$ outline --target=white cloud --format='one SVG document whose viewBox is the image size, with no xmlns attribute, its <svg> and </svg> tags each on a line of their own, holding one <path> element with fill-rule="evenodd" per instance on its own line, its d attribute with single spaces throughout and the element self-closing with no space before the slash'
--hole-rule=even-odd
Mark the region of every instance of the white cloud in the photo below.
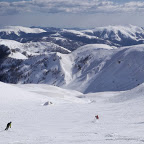
<svg viewBox="0 0 144 144">
<path fill-rule="evenodd" d="M 30 10 L 32 5 L 30 5 L 30 2 L 22 1 L 18 2 L 0 2 L 0 15 L 11 15 L 23 12 L 26 12 Z"/>
<path fill-rule="evenodd" d="M 34 12 L 53 13 L 94 13 L 108 13 L 131 12 L 144 12 L 144 2 L 138 1 L 129 2 L 121 4 L 116 3 L 108 0 L 34 0 L 30 1 L 26 1 L 10 2 L 0 2 L 0 15 L 8 15 L 20 13 L 30 12 Z"/>
</svg>

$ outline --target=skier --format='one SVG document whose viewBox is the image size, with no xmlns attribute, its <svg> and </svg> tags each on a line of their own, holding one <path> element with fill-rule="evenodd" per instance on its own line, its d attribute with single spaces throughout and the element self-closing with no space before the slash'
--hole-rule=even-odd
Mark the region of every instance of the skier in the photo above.
<svg viewBox="0 0 144 144">
<path fill-rule="evenodd" d="M 97 114 L 95 117 L 98 121 L 99 117 Z"/>
<path fill-rule="evenodd" d="M 10 126 L 11 129 L 11 123 L 13 122 L 9 122 L 6 127 L 5 130 L 8 130 Z"/>
</svg>

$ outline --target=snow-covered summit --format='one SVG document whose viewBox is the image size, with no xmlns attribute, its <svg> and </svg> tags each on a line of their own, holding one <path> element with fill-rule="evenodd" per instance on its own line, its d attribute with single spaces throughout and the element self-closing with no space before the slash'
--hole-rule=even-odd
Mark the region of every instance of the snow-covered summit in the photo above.
<svg viewBox="0 0 144 144">
<path fill-rule="evenodd" d="M 108 39 L 110 38 L 114 40 L 121 41 L 121 37 L 136 39 L 138 38 L 138 34 L 144 34 L 144 32 L 143 28 L 131 25 L 127 26 L 112 26 L 102 27 L 98 27 L 93 30 L 95 34 L 96 33 L 99 33 L 99 35 L 101 38 Z"/>
<path fill-rule="evenodd" d="M 0 29 L 0 32 L 6 32 L 6 34 L 10 34 L 13 33 L 17 35 L 21 34 L 20 33 L 20 32 L 27 33 L 38 33 L 47 32 L 45 30 L 37 28 L 33 28 L 18 26 L 8 26 L 3 29 Z"/>
<path fill-rule="evenodd" d="M 132 25 L 125 26 L 121 25 L 114 25 L 116 26 L 108 25 L 110 26 L 101 27 L 97 27 L 92 31 L 102 31 L 106 30 L 110 32 L 113 31 L 113 32 L 124 31 L 129 31 L 129 33 L 131 29 L 131 32 L 143 32 L 143 29 L 140 27 Z"/>
<path fill-rule="evenodd" d="M 131 45 L 142 44 L 144 40 L 144 29 L 141 27 L 131 25 L 125 26 L 118 25 L 116 26 L 109 26 L 101 27 L 97 27 L 94 29 L 89 30 L 85 30 L 83 31 L 84 33 L 89 35 L 96 36 L 105 40 L 107 40 L 119 45 L 120 46 L 127 46 Z"/>
</svg>

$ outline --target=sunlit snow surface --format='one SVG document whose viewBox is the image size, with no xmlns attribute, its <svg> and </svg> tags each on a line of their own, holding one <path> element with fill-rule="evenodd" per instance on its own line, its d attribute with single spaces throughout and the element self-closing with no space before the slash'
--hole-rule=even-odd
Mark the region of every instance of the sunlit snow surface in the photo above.
<svg viewBox="0 0 144 144">
<path fill-rule="evenodd" d="M 0 84 L 0 144 L 143 144 L 144 142 L 144 86 L 143 84 L 136 88 L 125 92 L 110 92 L 94 93 L 83 95 L 82 93 L 75 91 L 62 89 L 57 87 L 46 85 L 13 85 L 1 83 Z M 6 124 L 10 121 L 12 121 L 12 128 L 7 131 L 4 131 Z M 44 106 L 44 102 L 50 101 L 53 103 L 50 105 Z M 96 120 L 94 116 L 98 114 L 99 116 L 99 120 Z"/>
</svg>

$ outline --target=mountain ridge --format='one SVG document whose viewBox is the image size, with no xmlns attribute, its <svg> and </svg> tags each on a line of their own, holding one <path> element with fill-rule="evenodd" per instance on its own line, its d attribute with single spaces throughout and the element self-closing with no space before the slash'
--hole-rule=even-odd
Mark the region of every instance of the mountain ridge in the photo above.
<svg viewBox="0 0 144 144">
<path fill-rule="evenodd" d="M 8 48 L 0 48 L 0 53 L 5 56 L 1 56 L 0 61 L 1 61 L 0 68 L 0 81 L 11 83 L 44 83 L 61 87 L 77 90 L 81 92 L 86 93 L 108 91 L 119 91 L 128 90 L 137 86 L 144 82 L 143 76 L 144 72 L 143 62 L 144 52 L 144 44 L 126 46 L 122 47 L 115 45 L 120 45 L 117 43 L 113 45 L 113 42 L 104 41 L 100 38 L 86 34 L 85 35 L 86 31 L 81 30 L 81 31 L 76 30 L 58 29 L 52 29 L 50 33 L 46 31 L 43 38 L 43 32 L 39 34 L 42 36 L 40 39 L 37 36 L 32 38 L 32 40 L 24 42 L 19 42 L 16 40 L 0 39 L 0 46 L 3 45 Z M 134 31 L 139 31 L 143 36 L 143 29 L 138 27 L 130 26 L 125 28 L 126 32 L 130 32 L 131 28 L 135 30 L 130 33 L 134 34 L 132 38 L 136 36 Z M 110 27 L 110 31 L 114 29 Z M 44 36 L 49 33 L 47 37 Z M 116 28 L 116 32 L 119 27 Z M 143 37 L 140 37 L 142 41 Z M 95 41 L 93 44 L 93 38 Z M 57 42 L 61 42 L 58 45 Z M 137 42 L 139 40 L 135 39 Z M 125 27 L 121 27 L 121 29 Z M 111 37 L 110 35 L 107 37 Z M 20 36 L 16 36 L 20 38 Z M 63 45 L 64 47 L 60 46 Z"/>
</svg>

